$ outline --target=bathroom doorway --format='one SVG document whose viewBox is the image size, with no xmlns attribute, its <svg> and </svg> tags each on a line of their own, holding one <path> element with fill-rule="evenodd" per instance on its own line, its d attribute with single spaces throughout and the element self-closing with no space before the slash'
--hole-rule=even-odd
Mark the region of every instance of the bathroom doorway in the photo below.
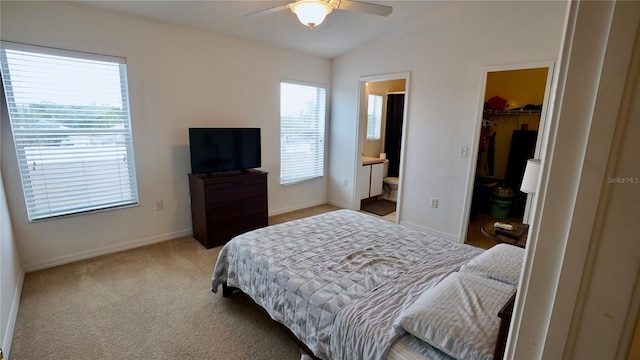
<svg viewBox="0 0 640 360">
<path fill-rule="evenodd" d="M 526 164 L 528 159 L 541 158 L 540 144 L 545 128 L 547 107 L 553 70 L 553 62 L 529 64 L 486 68 L 483 73 L 485 87 L 482 96 L 477 125 L 479 129 L 474 149 L 475 161 L 471 181 L 471 190 L 468 197 L 468 221 L 465 238 L 467 243 L 485 248 L 492 246 L 496 242 L 511 241 L 498 235 L 494 226 L 496 222 L 506 223 L 522 233 L 517 237 L 516 230 L 512 230 L 514 243 L 526 246 L 526 235 L 532 196 L 519 191 Z"/>
<path fill-rule="evenodd" d="M 354 203 L 360 205 L 359 209 L 395 222 L 399 222 L 399 206 L 401 197 L 403 145 L 404 141 L 404 131 L 406 124 L 406 113 L 408 73 L 377 76 L 360 78 L 360 94 L 358 144 L 358 162 L 356 166 L 356 172 L 357 178 Z"/>
</svg>

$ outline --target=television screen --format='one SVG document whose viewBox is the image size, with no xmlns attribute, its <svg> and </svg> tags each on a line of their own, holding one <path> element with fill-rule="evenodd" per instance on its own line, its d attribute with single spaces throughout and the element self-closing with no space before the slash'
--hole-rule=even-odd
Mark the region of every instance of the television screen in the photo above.
<svg viewBox="0 0 640 360">
<path fill-rule="evenodd" d="M 190 153 L 191 165 L 191 173 L 196 174 L 231 171 L 244 170 L 261 167 L 261 151 L 260 128 L 189 128 Z"/>
</svg>

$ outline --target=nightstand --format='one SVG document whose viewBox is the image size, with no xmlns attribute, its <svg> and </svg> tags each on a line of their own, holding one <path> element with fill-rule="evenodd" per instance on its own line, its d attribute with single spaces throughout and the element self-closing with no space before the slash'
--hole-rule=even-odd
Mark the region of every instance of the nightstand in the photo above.
<svg viewBox="0 0 640 360">
<path fill-rule="evenodd" d="M 514 226 L 512 231 L 500 231 L 503 229 L 496 229 L 494 225 L 496 222 L 488 222 L 482 225 L 481 231 L 484 235 L 496 241 L 501 243 L 505 243 L 517 246 L 523 248 L 525 247 L 527 238 L 528 230 L 528 225 L 519 223 L 510 223 Z"/>
</svg>

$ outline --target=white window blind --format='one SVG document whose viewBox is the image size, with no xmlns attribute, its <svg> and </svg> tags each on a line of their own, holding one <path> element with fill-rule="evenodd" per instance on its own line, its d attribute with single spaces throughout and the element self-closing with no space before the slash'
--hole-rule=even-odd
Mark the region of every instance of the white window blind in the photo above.
<svg viewBox="0 0 640 360">
<path fill-rule="evenodd" d="M 367 129 L 367 140 L 379 140 L 381 135 L 382 114 L 383 104 L 383 97 L 379 95 L 369 94 L 368 97 L 368 106 Z"/>
<path fill-rule="evenodd" d="M 320 87 L 282 82 L 281 87 L 281 161 L 280 184 L 288 184 L 324 176 L 324 149 L 326 98 L 326 90 Z"/>
<path fill-rule="evenodd" d="M 2 79 L 24 193 L 29 221 L 138 204 L 138 196 L 133 151 L 125 60 L 120 58 L 2 42 L 0 57 Z"/>
</svg>

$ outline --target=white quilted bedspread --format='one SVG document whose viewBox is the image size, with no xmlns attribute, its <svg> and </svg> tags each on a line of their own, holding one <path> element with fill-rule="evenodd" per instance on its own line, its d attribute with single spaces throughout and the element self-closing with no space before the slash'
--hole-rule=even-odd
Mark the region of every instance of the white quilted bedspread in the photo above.
<svg viewBox="0 0 640 360">
<path fill-rule="evenodd" d="M 339 210 L 320 215 L 264 228 L 240 235 L 225 245 L 221 251 L 213 272 L 212 287 L 213 292 L 223 283 L 239 288 L 267 311 L 273 319 L 284 324 L 319 357 L 325 359 L 383 359 L 392 343 L 405 332 L 397 322 L 401 310 L 412 304 L 425 289 L 432 286 L 473 257 L 479 254 L 481 250 L 351 210 Z"/>
</svg>

